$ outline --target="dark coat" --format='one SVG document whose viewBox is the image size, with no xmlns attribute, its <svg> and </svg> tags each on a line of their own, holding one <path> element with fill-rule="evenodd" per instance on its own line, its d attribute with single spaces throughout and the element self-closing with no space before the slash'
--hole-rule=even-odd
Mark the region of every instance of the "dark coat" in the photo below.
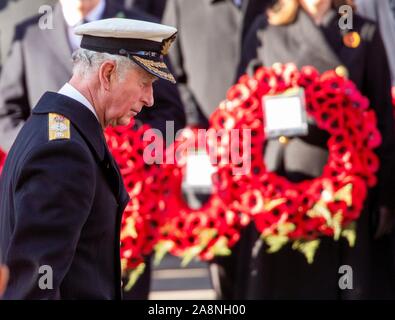
<svg viewBox="0 0 395 320">
<path fill-rule="evenodd" d="M 392 54 L 388 54 L 388 59 L 391 72 L 392 82 L 395 86 L 395 56 L 393 53 L 395 50 L 395 17 L 394 13 L 391 9 L 391 5 L 395 5 L 395 1 L 391 3 L 391 0 L 383 1 L 355 0 L 355 2 L 358 14 L 362 16 L 370 19 L 374 21 L 378 24 L 384 44 L 386 51 Z"/>
<path fill-rule="evenodd" d="M 178 37 L 169 55 L 172 63 L 186 114 L 188 124 L 192 125 L 207 126 L 207 120 L 218 105 L 226 96 L 227 90 L 234 82 L 241 50 L 245 35 L 255 17 L 263 12 L 269 0 L 244 0 L 242 8 L 238 9 L 232 0 L 168 0 L 162 23 L 174 26 L 179 30 Z"/>
<path fill-rule="evenodd" d="M 47 91 L 58 91 L 71 77 L 72 72 L 71 49 L 66 29 L 66 24 L 59 4 L 54 7 L 54 30 L 41 30 L 37 22 L 39 17 L 34 17 L 17 26 L 10 54 L 4 64 L 0 77 L 0 147 L 7 151 L 11 146 L 18 132 L 30 114 L 32 107 L 36 104 L 43 93 Z M 155 84 L 154 95 L 155 103 L 153 108 L 144 108 L 137 118 L 146 123 L 163 131 L 165 127 L 165 120 L 174 120 L 177 128 L 181 128 L 185 122 L 185 118 L 176 86 L 164 80 L 160 80 Z M 121 7 L 114 5 L 112 1 L 108 1 L 102 18 L 107 18 L 119 16 L 130 18 L 156 22 L 155 18 L 137 10 L 126 11 Z"/>
<path fill-rule="evenodd" d="M 380 35 L 373 23 L 354 15 L 354 30 L 361 35 L 362 43 L 355 49 L 344 46 L 342 39 L 343 35 L 337 24 L 337 14 L 333 11 L 329 12 L 320 28 L 316 26 L 305 12 L 300 10 L 294 23 L 284 26 L 268 26 L 264 17 L 257 18 L 247 38 L 240 70 L 240 75 L 250 65 L 250 69 L 260 64 L 270 66 L 276 62 L 286 63 L 293 62 L 299 67 L 311 64 L 321 72 L 343 65 L 347 67 L 350 79 L 354 81 L 363 94 L 369 98 L 378 119 L 378 126 L 383 138 L 383 145 L 377 150 L 381 163 L 378 186 L 370 191 L 363 211 L 357 225 L 357 240 L 355 248 L 350 249 L 344 240 L 336 242 L 328 238 L 323 239 L 313 265 L 308 265 L 303 255 L 294 251 L 288 246 L 274 254 L 267 254 L 265 245 L 253 250 L 257 236 L 255 231 L 247 230 L 241 244 L 241 251 L 239 277 L 241 297 L 257 299 L 264 298 L 309 298 L 313 299 L 362 298 L 382 298 L 393 297 L 395 292 L 394 272 L 391 268 L 391 255 L 388 238 L 373 240 L 375 216 L 379 206 L 394 207 L 392 168 L 394 161 L 394 140 L 393 123 L 390 94 L 390 78 L 387 59 Z M 326 144 L 328 135 L 312 124 L 307 137 L 294 138 L 285 146 L 274 140 L 268 142 L 265 151 L 265 160 L 269 170 L 275 171 L 294 181 L 299 181 L 319 176 L 326 162 L 327 156 Z M 338 285 L 340 265 L 350 265 L 354 272 L 354 290 L 340 290 Z M 248 273 L 249 279 L 243 279 Z"/>
<path fill-rule="evenodd" d="M 101 126 L 91 111 L 75 100 L 59 94 L 48 92 L 43 96 L 20 132 L 7 158 L 0 184 L 0 246 L 3 260 L 10 268 L 10 280 L 4 299 L 121 299 L 120 251 L 120 228 L 122 213 L 129 199 L 118 168 L 107 148 Z M 49 140 L 49 113 L 60 114 L 70 120 L 70 138 Z M 40 277 L 39 270 L 40 266 L 50 266 L 53 271 L 53 290 L 41 290 L 38 285 Z"/>
<path fill-rule="evenodd" d="M 166 4 L 166 0 L 125 0 L 125 4 L 129 5 L 129 7 L 135 7 L 156 17 L 161 20 Z"/>
</svg>

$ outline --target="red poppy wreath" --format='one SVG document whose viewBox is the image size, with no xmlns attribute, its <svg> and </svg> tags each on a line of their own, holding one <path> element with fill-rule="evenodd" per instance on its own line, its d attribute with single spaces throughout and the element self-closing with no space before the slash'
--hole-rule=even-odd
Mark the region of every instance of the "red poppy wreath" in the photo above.
<svg viewBox="0 0 395 320">
<path fill-rule="evenodd" d="M 329 236 L 337 240 L 341 237 L 345 237 L 351 246 L 356 242 L 355 222 L 360 215 L 368 188 L 376 184 L 376 173 L 379 167 L 379 160 L 373 150 L 381 144 L 381 137 L 377 128 L 375 113 L 369 109 L 369 102 L 357 89 L 353 83 L 331 71 L 320 74 L 312 67 L 305 67 L 299 70 L 293 65 L 277 64 L 270 68 L 263 67 L 258 69 L 252 77 L 245 75 L 227 92 L 227 100 L 223 102 L 211 118 L 211 127 L 226 130 L 251 128 L 251 151 L 249 157 L 252 169 L 246 175 L 234 176 L 231 171 L 233 163 L 223 164 L 218 161 L 218 193 L 227 197 L 227 202 L 237 205 L 242 211 L 250 214 L 263 240 L 268 246 L 268 252 L 276 252 L 287 243 L 291 243 L 293 248 L 305 254 L 308 262 L 312 263 L 322 236 Z M 264 96 L 280 94 L 289 89 L 303 87 L 305 92 L 307 114 L 314 119 L 319 128 L 328 132 L 330 137 L 327 143 L 329 157 L 320 177 L 298 183 L 293 183 L 281 176 L 268 171 L 263 160 L 266 138 L 264 127 L 265 115 L 262 106 Z M 230 147 L 226 145 L 222 145 L 220 151 Z"/>
<path fill-rule="evenodd" d="M 119 166 L 125 186 L 130 197 L 130 201 L 126 207 L 122 218 L 121 233 L 121 258 L 123 274 L 130 279 L 125 289 L 130 289 L 144 270 L 145 266 L 145 257 L 150 254 L 160 237 L 159 228 L 164 222 L 164 212 L 165 204 L 163 198 L 164 187 L 166 178 L 157 163 L 148 164 L 143 153 L 153 149 L 160 153 L 161 139 L 150 132 L 150 127 L 146 125 L 137 126 L 132 119 L 130 126 L 106 128 L 105 135 L 109 148 Z M 161 154 L 150 154 L 148 158 L 153 159 Z M 152 144 L 159 141 L 155 148 L 148 148 Z"/>
<path fill-rule="evenodd" d="M 0 175 L 1 173 L 2 172 L 5 161 L 6 155 L 3 151 L 3 150 L 0 149 Z"/>
<path fill-rule="evenodd" d="M 163 194 L 166 205 L 165 210 L 166 222 L 161 228 L 161 240 L 156 247 L 156 262 L 158 263 L 167 252 L 182 258 L 183 267 L 196 257 L 206 261 L 211 260 L 214 256 L 228 255 L 232 246 L 239 240 L 241 228 L 250 222 L 249 215 L 228 204 L 216 193 L 215 184 L 212 194 L 206 203 L 199 209 L 191 209 L 184 199 L 182 192 L 182 185 L 185 174 L 188 152 L 198 151 L 200 145 L 206 148 L 208 137 L 205 130 L 188 129 L 183 130 L 176 140 L 166 151 L 166 161 L 162 169 L 167 177 L 167 189 Z"/>
</svg>

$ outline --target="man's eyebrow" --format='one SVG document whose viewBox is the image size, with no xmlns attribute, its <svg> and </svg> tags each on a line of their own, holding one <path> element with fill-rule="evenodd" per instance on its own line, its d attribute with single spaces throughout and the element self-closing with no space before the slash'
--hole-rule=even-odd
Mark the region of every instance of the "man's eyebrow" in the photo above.
<svg viewBox="0 0 395 320">
<path fill-rule="evenodd" d="M 155 82 L 159 79 L 156 75 L 152 74 L 145 70 L 143 71 L 145 71 L 143 77 L 144 81 L 150 81 Z"/>
<path fill-rule="evenodd" d="M 152 81 L 153 84 L 155 82 L 160 79 L 156 76 L 151 74 L 149 74 L 148 76 L 147 74 L 146 80 Z"/>
</svg>

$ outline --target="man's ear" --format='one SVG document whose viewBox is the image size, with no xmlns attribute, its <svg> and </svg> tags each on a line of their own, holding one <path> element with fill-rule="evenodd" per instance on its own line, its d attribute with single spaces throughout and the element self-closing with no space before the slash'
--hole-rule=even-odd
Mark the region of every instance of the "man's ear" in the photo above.
<svg viewBox="0 0 395 320">
<path fill-rule="evenodd" d="M 2 296 L 6 288 L 9 276 L 9 271 L 7 267 L 2 265 L 0 265 L 0 297 Z"/>
<path fill-rule="evenodd" d="M 115 61 L 107 60 L 100 66 L 99 72 L 99 76 L 100 82 L 103 87 L 106 91 L 109 91 L 111 86 L 111 82 L 112 78 L 115 73 L 116 69 L 116 65 Z"/>
</svg>

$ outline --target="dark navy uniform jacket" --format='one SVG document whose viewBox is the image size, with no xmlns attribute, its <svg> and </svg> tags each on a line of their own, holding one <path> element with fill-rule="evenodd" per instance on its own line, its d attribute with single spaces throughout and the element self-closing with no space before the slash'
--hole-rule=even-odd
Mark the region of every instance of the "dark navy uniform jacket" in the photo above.
<svg viewBox="0 0 395 320">
<path fill-rule="evenodd" d="M 118 168 L 107 148 L 101 126 L 93 113 L 87 108 L 75 100 L 57 93 L 47 92 L 43 96 L 22 129 L 9 153 L 0 182 L 0 244 L 2 259 L 10 268 L 10 280 L 4 299 L 116 299 L 121 297 L 121 284 L 119 246 L 120 226 L 122 213 L 129 199 Z M 51 127 L 48 119 L 52 113 L 62 115 L 69 120 L 70 138 L 50 139 Z M 53 289 L 42 290 L 39 285 L 41 278 L 49 275 L 42 266 L 51 266 L 53 273 Z"/>
</svg>

